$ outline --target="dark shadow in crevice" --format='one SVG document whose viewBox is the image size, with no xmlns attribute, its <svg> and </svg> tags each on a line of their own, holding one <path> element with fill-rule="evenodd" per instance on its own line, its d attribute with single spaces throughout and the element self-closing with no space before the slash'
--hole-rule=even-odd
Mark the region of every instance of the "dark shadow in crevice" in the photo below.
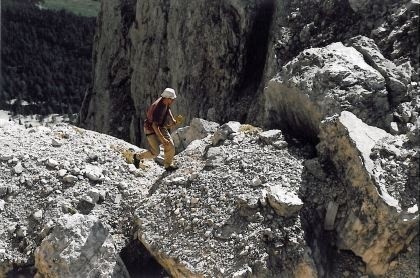
<svg viewBox="0 0 420 278">
<path fill-rule="evenodd" d="M 14 268 L 8 272 L 6 277 L 9 278 L 30 278 L 34 277 L 36 272 L 36 267 L 35 269 L 34 265 L 23 265 L 19 266 L 14 266 Z"/>
<path fill-rule="evenodd" d="M 120 251 L 120 256 L 126 267 L 129 273 L 132 278 L 140 278 L 153 277 L 158 278 L 169 277 L 169 274 L 165 270 L 155 259 L 139 240 L 132 240 Z"/>
<path fill-rule="evenodd" d="M 335 186 L 341 186 L 340 183 L 330 182 L 337 179 L 334 166 L 330 164 L 330 161 L 323 161 L 322 168 L 326 176 L 322 175 L 316 176 L 305 168 L 302 174 L 302 186 L 300 190 L 299 196 L 305 204 L 300 211 L 300 215 L 306 243 L 311 248 L 311 256 L 317 268 L 318 276 L 327 278 L 340 277 L 344 272 L 348 273 L 349 277 L 356 277 L 360 276 L 359 267 L 365 266 L 362 259 L 354 254 L 352 251 L 339 249 L 337 245 L 338 240 L 338 236 L 335 229 L 329 230 L 324 229 L 324 224 L 328 200 L 334 199 L 351 198 L 340 195 L 341 190 L 337 189 L 337 196 L 333 198 L 332 196 L 326 196 L 322 191 L 328 188 L 327 192 L 332 193 Z M 341 219 L 337 218 L 334 221 L 336 226 Z"/>
</svg>

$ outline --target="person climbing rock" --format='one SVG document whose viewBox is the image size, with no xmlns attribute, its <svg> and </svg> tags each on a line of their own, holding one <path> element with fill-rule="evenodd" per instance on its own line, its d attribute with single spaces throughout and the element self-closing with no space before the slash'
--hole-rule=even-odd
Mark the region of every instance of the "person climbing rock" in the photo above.
<svg viewBox="0 0 420 278">
<path fill-rule="evenodd" d="M 177 122 L 173 116 L 170 107 L 174 102 L 176 98 L 175 90 L 171 88 L 166 88 L 158 99 L 149 106 L 146 113 L 146 118 L 144 122 L 144 130 L 149 146 L 149 150 L 144 152 L 135 154 L 133 163 L 138 169 L 141 160 L 148 159 L 153 159 L 159 155 L 160 151 L 160 146 L 162 143 L 164 150 L 164 168 L 168 171 L 175 171 L 178 167 L 172 164 L 175 153 L 174 143 L 168 129 L 176 124 Z"/>
</svg>

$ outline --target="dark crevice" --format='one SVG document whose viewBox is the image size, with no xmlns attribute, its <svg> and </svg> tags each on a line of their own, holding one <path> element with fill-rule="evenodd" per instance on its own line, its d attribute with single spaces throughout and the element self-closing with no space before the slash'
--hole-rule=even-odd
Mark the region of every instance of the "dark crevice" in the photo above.
<svg viewBox="0 0 420 278">
<path fill-rule="evenodd" d="M 269 111 L 265 126 L 266 129 L 281 129 L 284 134 L 290 137 L 295 138 L 302 142 L 310 144 L 315 147 L 319 142 L 318 131 L 305 120 L 300 118 L 300 115 L 298 115 L 293 111 L 283 109 L 279 109 L 276 111 Z"/>
<path fill-rule="evenodd" d="M 155 259 L 139 240 L 132 240 L 120 251 L 120 256 L 124 263 L 129 273 L 132 278 L 138 278 L 153 277 L 158 278 L 169 277 L 169 274 L 165 270 Z"/>
<path fill-rule="evenodd" d="M 35 269 L 34 265 L 23 265 L 19 266 L 14 266 L 13 269 L 8 272 L 6 277 L 9 278 L 25 278 L 34 277 L 36 272 L 36 267 Z"/>
<path fill-rule="evenodd" d="M 254 95 L 258 88 L 263 77 L 263 74 L 266 62 L 268 47 L 270 30 L 274 12 L 275 10 L 275 0 L 269 0 L 267 1 L 262 1 L 257 9 L 256 15 L 250 31 L 247 37 L 245 48 L 246 52 L 244 58 L 244 67 L 242 77 L 237 92 L 236 96 L 239 97 L 246 95 Z"/>
</svg>

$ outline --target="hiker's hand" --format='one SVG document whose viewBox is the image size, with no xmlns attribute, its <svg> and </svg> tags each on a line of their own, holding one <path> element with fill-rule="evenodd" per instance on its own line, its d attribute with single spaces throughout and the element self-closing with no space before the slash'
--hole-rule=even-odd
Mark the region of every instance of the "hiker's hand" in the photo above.
<svg viewBox="0 0 420 278">
<path fill-rule="evenodd" d="M 174 119 L 176 124 L 182 124 L 184 122 L 185 118 L 181 115 L 177 115 L 175 119 Z"/>
</svg>

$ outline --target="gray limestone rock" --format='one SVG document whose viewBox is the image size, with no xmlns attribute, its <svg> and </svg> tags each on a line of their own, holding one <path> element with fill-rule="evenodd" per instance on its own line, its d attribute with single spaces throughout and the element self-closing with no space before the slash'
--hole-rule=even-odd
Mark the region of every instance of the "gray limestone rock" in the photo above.
<svg viewBox="0 0 420 278">
<path fill-rule="evenodd" d="M 58 220 L 50 235 L 45 238 L 35 252 L 35 265 L 37 269 L 37 277 L 87 277 L 92 275 L 96 277 L 130 277 L 116 250 L 108 228 L 103 225 L 100 220 L 93 216 L 86 216 L 79 214 L 73 215 L 66 215 Z"/>
<path fill-rule="evenodd" d="M 397 146 L 402 146 L 405 139 L 398 139 L 378 128 L 366 125 L 352 113 L 344 111 L 339 117 L 330 118 L 324 121 L 321 127 L 320 138 L 320 143 L 317 147 L 319 152 L 324 159 L 331 160 L 337 170 L 340 179 L 347 187 L 347 210 L 344 216 L 340 218 L 336 226 L 339 248 L 351 250 L 365 261 L 367 266 L 367 272 L 376 275 L 383 275 L 388 270 L 390 259 L 404 248 L 418 234 L 418 212 L 411 213 L 407 210 L 413 205 L 411 198 L 407 199 L 400 193 L 409 190 L 416 190 L 414 184 L 419 183 L 418 178 L 409 177 L 409 164 L 417 165 L 419 161 L 414 151 L 406 167 L 402 159 L 396 158 L 401 156 Z M 383 159 L 387 157 L 394 157 L 390 160 Z M 402 186 L 397 190 L 395 186 Z M 402 179 L 401 183 L 395 182 Z"/>
<path fill-rule="evenodd" d="M 176 153 L 178 153 L 184 150 L 185 150 L 188 145 L 188 144 L 186 141 L 186 136 L 187 132 L 190 127 L 188 126 L 180 128 L 179 128 L 175 130 L 175 131 L 171 133 L 171 136 L 173 140 L 176 151 Z"/>
<path fill-rule="evenodd" d="M 239 122 L 235 121 L 229 121 L 221 126 L 220 129 L 225 130 L 228 134 L 228 135 L 230 134 L 239 132 L 241 125 Z"/>
<path fill-rule="evenodd" d="M 411 78 L 411 74 L 407 75 L 397 67 L 394 63 L 383 57 L 383 56 L 379 49 L 373 40 L 369 38 L 362 36 L 358 36 L 353 38 L 348 43 L 364 55 L 363 56 L 367 63 L 377 70 L 385 79 L 388 87 L 392 102 L 393 105 L 398 104 L 406 97 L 407 91 L 407 86 Z"/>
<path fill-rule="evenodd" d="M 14 173 L 18 174 L 18 175 L 22 174 L 22 173 L 24 170 L 24 168 L 20 162 L 19 161 L 13 169 Z"/>
<path fill-rule="evenodd" d="M 303 205 L 302 200 L 295 194 L 287 191 L 279 185 L 277 184 L 268 187 L 267 196 L 268 202 L 277 214 L 284 217 L 288 217 L 295 216 L 299 211 Z"/>
<path fill-rule="evenodd" d="M 65 124 L 29 129 L 12 122 L 8 122 L 0 128 L 0 153 L 6 153 L 13 150 L 13 157 L 6 161 L 0 161 L 0 203 L 4 203 L 4 210 L 0 210 L 0 250 L 4 250 L 0 255 L 0 277 L 7 277 L 10 269 L 24 267 L 29 262 L 34 261 L 34 251 L 55 225 L 54 223 L 65 215 L 69 216 L 78 212 L 83 212 L 96 217 L 109 228 L 114 240 L 114 254 L 120 252 L 125 245 L 129 231 L 128 218 L 124 217 L 133 200 L 143 199 L 155 180 L 159 179 L 163 169 L 151 161 L 145 162 L 146 170 L 138 169 L 142 176 L 130 172 L 121 151 L 132 148 L 136 151 L 137 147 L 116 138 Z M 51 134 L 67 134 L 71 143 L 71 148 L 56 148 L 51 145 Z M 87 165 L 100 168 L 96 177 L 104 176 L 100 183 L 83 176 Z M 65 276 L 65 266 L 61 276 L 57 274 L 55 277 L 87 277 L 86 271 Z M 20 175 L 15 174 L 13 169 L 19 161 L 25 169 Z M 116 185 L 122 183 L 126 184 L 126 189 L 121 192 Z M 98 158 L 92 162 L 88 154 L 94 154 Z M 88 234 L 84 234 L 82 241 L 88 239 Z M 52 265 L 55 258 L 49 258 Z M 118 195 L 120 201 L 114 202 Z M 103 276 L 110 277 L 112 272 Z M 54 167 L 48 166 L 48 161 Z M 99 256 L 93 260 L 100 260 Z M 82 201 L 83 197 L 89 197 Z"/>
<path fill-rule="evenodd" d="M 46 165 L 52 168 L 54 168 L 58 166 L 59 165 L 58 161 L 54 160 L 56 159 L 49 158 L 46 162 Z"/>
<path fill-rule="evenodd" d="M 229 135 L 239 132 L 241 125 L 239 122 L 234 121 L 230 121 L 230 122 L 224 124 L 217 129 L 214 133 L 212 137 L 212 142 L 213 146 L 215 146 L 227 139 L 228 139 Z"/>
<path fill-rule="evenodd" d="M 0 153 L 0 161 L 8 161 L 12 159 L 13 157 L 14 156 L 10 153 L 8 151 L 7 153 L 4 149 L 2 153 Z"/>
<path fill-rule="evenodd" d="M 331 200 L 328 204 L 325 217 L 324 224 L 324 229 L 330 231 L 328 230 L 333 230 L 334 228 L 335 221 L 339 205 L 336 203 L 332 201 Z"/>
<path fill-rule="evenodd" d="M 99 181 L 104 179 L 103 171 L 104 170 L 99 167 L 94 165 L 87 164 L 85 167 L 84 171 L 84 175 L 88 178 L 93 181 Z"/>
<path fill-rule="evenodd" d="M 380 126 L 384 126 L 383 118 L 390 108 L 388 102 L 385 78 L 364 60 L 362 54 L 352 47 L 347 47 L 340 43 L 334 43 L 322 48 L 313 48 L 305 50 L 289 63 L 285 65 L 279 75 L 271 80 L 264 92 L 265 104 L 263 113 L 267 123 L 277 121 L 282 130 L 293 133 L 296 137 L 314 139 L 318 133 L 318 126 L 322 119 L 344 110 L 351 111 L 366 122 Z"/>
<path fill-rule="evenodd" d="M 195 140 L 202 139 L 215 132 L 219 126 L 219 124 L 201 119 L 195 118 L 191 121 L 190 126 L 178 129 L 170 135 L 174 138 L 174 143 L 177 153 L 187 148 L 190 143 Z"/>
<path fill-rule="evenodd" d="M 63 146 L 61 145 L 63 144 L 61 140 L 53 138 L 52 141 L 52 146 L 57 147 Z"/>
<path fill-rule="evenodd" d="M 191 122 L 189 128 L 186 133 L 186 143 L 188 144 L 193 141 L 198 139 L 202 139 L 206 137 L 210 134 L 215 132 L 219 125 L 218 123 L 212 122 L 197 118 L 194 118 Z"/>
<path fill-rule="evenodd" d="M 271 144 L 274 142 L 284 138 L 282 133 L 281 130 L 270 130 L 262 132 L 259 135 L 260 140 L 267 144 Z"/>
<path fill-rule="evenodd" d="M 77 181 L 79 179 L 75 176 L 71 175 L 66 175 L 63 177 L 63 181 L 67 182 L 65 183 L 69 183 L 71 184 Z"/>
</svg>

